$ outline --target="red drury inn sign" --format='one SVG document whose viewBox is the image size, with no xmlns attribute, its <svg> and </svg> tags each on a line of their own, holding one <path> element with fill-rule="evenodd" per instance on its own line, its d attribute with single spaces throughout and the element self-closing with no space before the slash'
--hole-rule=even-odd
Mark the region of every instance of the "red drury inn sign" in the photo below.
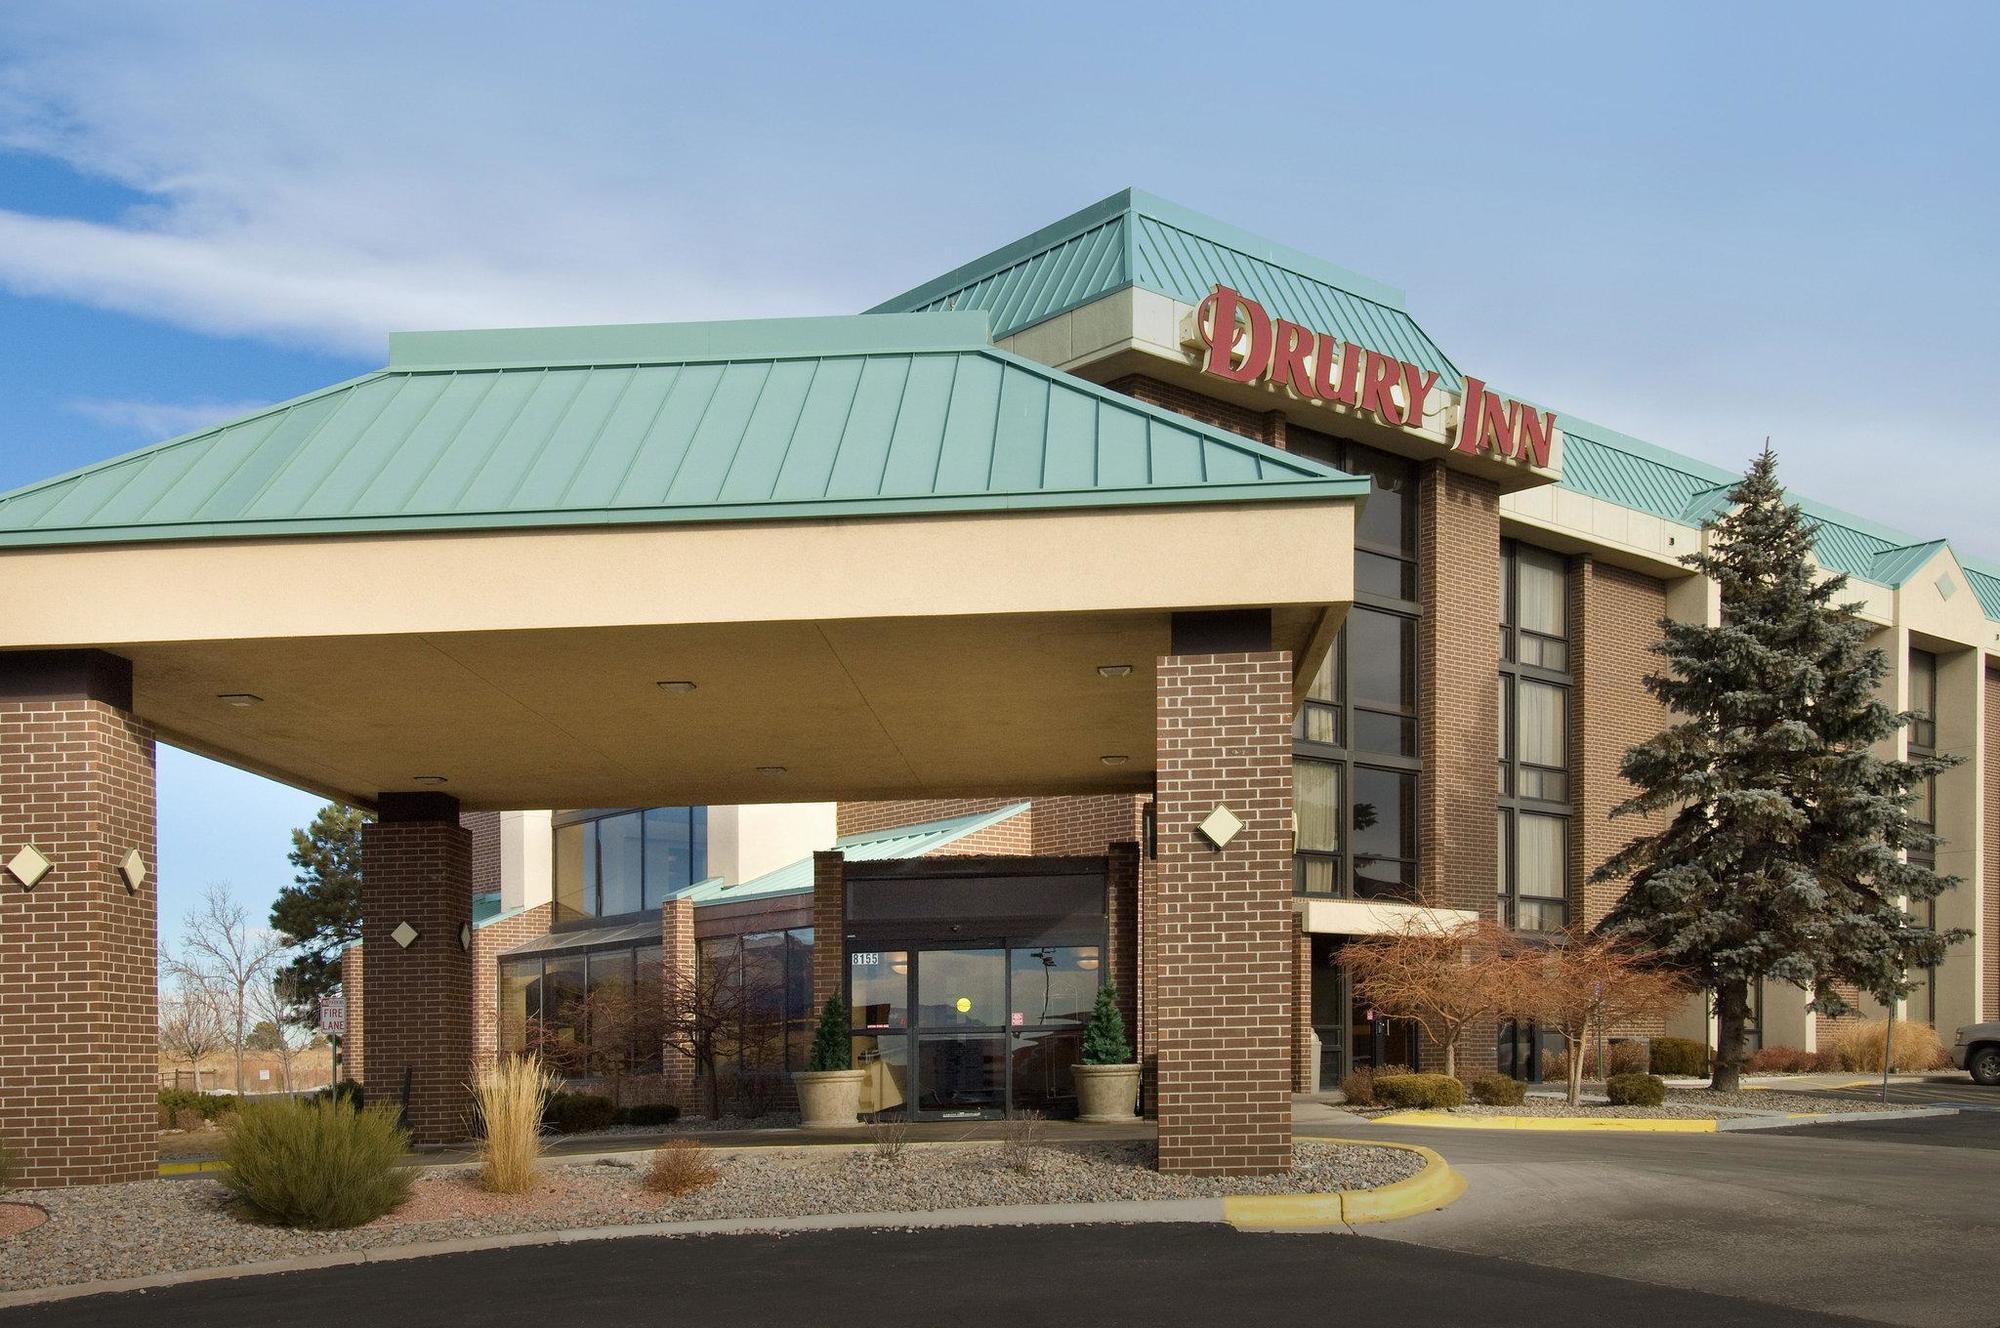
<svg viewBox="0 0 2000 1328">
<path fill-rule="evenodd" d="M 1450 420 L 1453 393 L 1439 387 L 1439 375 L 1391 355 L 1282 319 L 1273 319 L 1256 301 L 1218 284 L 1183 325 L 1182 343 L 1201 352 L 1200 371 L 1235 384 L 1269 384 L 1302 399 L 1336 404 L 1371 415 L 1388 425 L 1443 437 L 1458 453 L 1485 454 L 1526 467 L 1550 469 L 1559 434 L 1554 414 L 1492 392 L 1481 380 L 1467 376 L 1455 420 Z"/>
</svg>

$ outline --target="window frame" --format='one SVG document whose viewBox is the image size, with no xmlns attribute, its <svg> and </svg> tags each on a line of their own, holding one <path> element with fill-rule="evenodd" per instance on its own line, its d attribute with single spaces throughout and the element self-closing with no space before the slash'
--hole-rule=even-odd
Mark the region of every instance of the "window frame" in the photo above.
<svg viewBox="0 0 2000 1328">
<path fill-rule="evenodd" d="M 649 917 L 671 894 L 708 878 L 708 809 L 707 805 L 677 807 L 634 807 L 575 809 L 554 814 L 551 841 L 552 897 L 556 905 L 550 931 L 569 930 Z M 629 815 L 637 818 L 640 908 L 615 914 L 604 913 L 603 855 L 598 837 L 601 824 Z M 687 813 L 690 880 L 684 884 L 668 881 L 655 887 L 650 861 L 649 817 L 668 810 Z M 565 831 L 576 830 L 583 837 L 578 849 L 579 869 L 590 876 L 583 889 L 587 910 L 572 915 L 562 903 L 562 840 Z"/>
<path fill-rule="evenodd" d="M 1501 593 L 1496 796 L 1497 891 L 1501 924 L 1520 931 L 1523 917 L 1532 913 L 1538 921 L 1524 930 L 1538 933 L 1564 929 L 1574 913 L 1575 745 L 1574 616 L 1569 602 L 1575 569 L 1569 557 L 1505 537 L 1501 542 Z M 1520 551 L 1525 548 L 1562 562 L 1563 635 L 1560 639 L 1518 626 Z M 1520 818 L 1526 814 L 1562 822 L 1561 896 L 1521 893 Z M 1557 692 L 1562 731 L 1560 744 L 1561 768 L 1521 760 L 1520 698 L 1525 687 L 1549 687 Z M 1518 643 L 1524 634 L 1544 644 L 1538 654 L 1545 655 L 1547 643 L 1558 642 L 1565 668 L 1521 661 Z M 1562 798 L 1525 793 L 1524 771 L 1535 774 L 1537 787 L 1550 776 L 1560 778 Z M 1560 924 L 1550 927 L 1542 913 L 1555 912 Z"/>
</svg>

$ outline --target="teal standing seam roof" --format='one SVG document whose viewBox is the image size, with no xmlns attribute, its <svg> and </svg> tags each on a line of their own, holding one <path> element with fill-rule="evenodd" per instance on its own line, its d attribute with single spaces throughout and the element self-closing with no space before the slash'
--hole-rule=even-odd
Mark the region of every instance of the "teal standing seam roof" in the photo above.
<svg viewBox="0 0 2000 1328">
<path fill-rule="evenodd" d="M 1969 583 L 1987 618 L 2000 622 L 2000 569 L 1992 569 L 1961 562 Z"/>
<path fill-rule="evenodd" d="M 988 811 L 840 837 L 833 846 L 850 861 L 873 861 L 922 857 L 1024 813 L 1032 805 L 1027 801 L 1019 801 Z M 690 898 L 698 905 L 808 892 L 813 888 L 812 859 L 807 857 L 733 886 L 716 877 L 677 891 L 676 898 Z"/>
<path fill-rule="evenodd" d="M 169 539 L 891 515 L 1365 496 L 1366 481 L 1129 398 L 991 346 L 982 312 L 699 324 L 403 335 L 385 369 L 216 427 L 0 496 L 0 547 Z"/>
<path fill-rule="evenodd" d="M 1439 374 L 1441 383 L 1456 390 L 1462 383 L 1456 367 L 1403 309 L 1399 291 L 1137 190 L 1128 189 L 882 304 L 870 312 L 982 308 L 993 316 L 993 336 L 1003 338 L 1126 287 L 1137 286 L 1193 304 L 1220 282 L 1250 296 L 1274 314 L 1402 358 Z"/>
</svg>

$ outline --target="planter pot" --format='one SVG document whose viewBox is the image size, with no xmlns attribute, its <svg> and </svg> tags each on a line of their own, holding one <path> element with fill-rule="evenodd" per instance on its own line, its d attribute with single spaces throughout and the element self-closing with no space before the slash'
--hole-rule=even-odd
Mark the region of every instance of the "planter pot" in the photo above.
<svg viewBox="0 0 2000 1328">
<path fill-rule="evenodd" d="M 1076 1065 L 1073 1070 L 1079 1101 L 1079 1121 L 1093 1123 L 1118 1123 L 1132 1120 L 1135 1115 L 1142 1066 L 1135 1064 L 1114 1065 Z"/>
<path fill-rule="evenodd" d="M 802 1128 L 836 1128 L 857 1126 L 860 1089 L 866 1073 L 861 1070 L 836 1070 L 832 1071 L 798 1071 L 792 1075 L 800 1108 Z"/>
</svg>

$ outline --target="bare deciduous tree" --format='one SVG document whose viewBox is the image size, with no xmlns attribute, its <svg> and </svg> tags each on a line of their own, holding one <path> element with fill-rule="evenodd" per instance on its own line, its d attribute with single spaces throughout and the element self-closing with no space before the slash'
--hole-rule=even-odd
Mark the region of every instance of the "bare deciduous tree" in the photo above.
<svg viewBox="0 0 2000 1328">
<path fill-rule="evenodd" d="M 722 1115 L 721 1066 L 725 1060 L 742 1058 L 746 1046 L 761 1046 L 767 1036 L 768 1011 L 774 1007 L 782 1013 L 782 996 L 761 979 L 746 975 L 739 966 L 699 964 L 693 973 L 670 971 L 662 976 L 662 1032 L 666 1055 L 679 1055 L 691 1060 L 706 1084 L 710 1118 Z"/>
<path fill-rule="evenodd" d="M 529 1018 L 525 1034 L 525 1051 L 539 1055 L 544 1065 L 564 1078 L 585 1076 L 602 1080 L 612 1101 L 623 1106 L 624 1086 L 641 1065 L 652 1064 L 662 1048 L 665 1014 L 654 988 L 626 986 L 602 986 L 564 1001 L 553 1020 Z"/>
<path fill-rule="evenodd" d="M 159 1035 L 161 1044 L 168 1054 L 188 1063 L 192 1072 L 194 1091 L 202 1092 L 201 1069 L 203 1061 L 229 1044 L 220 993 L 205 984 L 180 979 L 163 995 L 160 1005 Z"/>
<path fill-rule="evenodd" d="M 287 998 L 286 976 L 281 972 L 277 977 L 255 983 L 249 990 L 249 1016 L 255 1025 L 267 1023 L 276 1031 L 271 1050 L 279 1057 L 282 1087 L 289 1094 L 293 1088 L 292 1070 L 294 1057 L 304 1046 L 307 1040 L 305 1032 L 286 1020 L 296 1012 L 297 1004 Z"/>
<path fill-rule="evenodd" d="M 1501 1010 L 1511 984 L 1511 956 L 1515 944 L 1509 934 L 1490 921 L 1452 926 L 1419 919 L 1398 931 L 1352 940 L 1341 951 L 1341 963 L 1351 974 L 1360 997 L 1388 1016 L 1413 1020 L 1445 1053 L 1445 1074 L 1455 1074 L 1458 1044 L 1467 1025 Z"/>
<path fill-rule="evenodd" d="M 231 1035 L 237 1092 L 244 1091 L 244 1051 L 253 989 L 270 983 L 284 947 L 280 936 L 250 924 L 247 912 L 222 884 L 211 884 L 184 921 L 180 952 L 165 959 L 166 970 L 181 986 L 196 985 L 221 992 L 227 999 L 225 1010 Z"/>
<path fill-rule="evenodd" d="M 1500 1012 L 1521 1019 L 1531 1019 L 1563 1039 L 1567 1062 L 1567 1101 L 1574 1107 L 1579 1101 L 1586 1044 L 1593 1028 L 1604 1030 L 1664 1016 L 1686 1000 L 1690 990 L 1681 976 L 1620 943 L 1578 929 L 1543 949 L 1525 952 L 1509 965 L 1510 975 Z"/>
</svg>

